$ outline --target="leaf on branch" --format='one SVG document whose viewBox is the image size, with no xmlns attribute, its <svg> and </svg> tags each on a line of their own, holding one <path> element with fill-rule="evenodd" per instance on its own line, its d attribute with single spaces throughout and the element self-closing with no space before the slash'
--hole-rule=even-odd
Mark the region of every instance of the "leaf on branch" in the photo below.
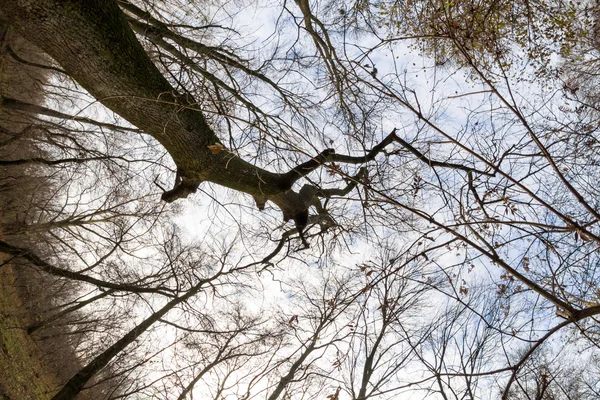
<svg viewBox="0 0 600 400">
<path fill-rule="evenodd" d="M 591 238 L 586 235 L 582 232 L 580 232 L 580 237 L 584 242 L 588 242 L 591 241 Z"/>
<path fill-rule="evenodd" d="M 505 284 L 497 284 L 497 290 L 496 292 L 498 296 L 505 294 L 508 288 L 509 287 Z"/>
<path fill-rule="evenodd" d="M 328 173 L 330 176 L 334 176 L 340 173 L 341 171 L 341 166 L 337 164 L 334 162 L 332 162 L 329 166 Z"/>
<path fill-rule="evenodd" d="M 327 396 L 327 399 L 332 400 L 339 400 L 339 392 L 340 394 L 341 387 L 338 387 L 335 393 Z M 341 362 L 339 366 L 341 367 Z M 341 369 L 340 367 L 339 369 Z"/>
<path fill-rule="evenodd" d="M 462 295 L 468 295 L 469 291 L 467 287 L 465 285 L 463 279 L 463 285 L 461 285 L 459 289 L 459 293 Z"/>
<path fill-rule="evenodd" d="M 519 285 L 514 289 L 514 293 L 519 293 L 523 291 L 523 287 L 520 285 Z"/>
<path fill-rule="evenodd" d="M 209 145 L 207 146 L 211 151 L 212 154 L 217 154 L 221 152 L 222 151 L 226 150 L 226 148 L 223 144 L 219 143 L 215 143 L 214 145 Z"/>
</svg>

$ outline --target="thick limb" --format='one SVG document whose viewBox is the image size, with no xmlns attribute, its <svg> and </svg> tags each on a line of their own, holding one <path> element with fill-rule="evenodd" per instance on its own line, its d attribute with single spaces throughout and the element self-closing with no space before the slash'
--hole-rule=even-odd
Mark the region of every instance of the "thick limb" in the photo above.
<svg viewBox="0 0 600 400">
<path fill-rule="evenodd" d="M 289 183 L 290 187 L 299 179 L 307 175 L 321 166 L 324 162 L 328 161 L 335 152 L 334 149 L 326 149 L 315 157 L 295 167 L 291 170 L 283 175 L 283 180 Z"/>
</svg>

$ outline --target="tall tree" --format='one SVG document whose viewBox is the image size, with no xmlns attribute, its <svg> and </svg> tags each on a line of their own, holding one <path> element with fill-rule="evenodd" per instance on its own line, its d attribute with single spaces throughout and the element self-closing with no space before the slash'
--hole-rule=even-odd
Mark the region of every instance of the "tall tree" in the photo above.
<svg viewBox="0 0 600 400">
<path fill-rule="evenodd" d="M 584 53 L 595 30 L 580 22 L 595 18 L 593 6 L 569 4 L 565 15 L 556 15 L 556 2 L 409 1 L 340 3 L 302 0 L 281 5 L 272 36 L 256 44 L 239 33 L 231 15 L 217 23 L 209 18 L 212 4 L 113 0 L 13 2 L 0 0 L 0 8 L 20 34 L 49 54 L 57 75 L 44 106 L 3 94 L 2 109 L 15 115 L 35 114 L 47 133 L 39 144 L 49 153 L 2 160 L 4 168 L 38 165 L 64 185 L 49 201 L 22 218 L 27 228 L 13 234 L 38 233 L 54 251 L 45 257 L 8 239 L 0 243 L 1 251 L 45 273 L 60 276 L 112 294 L 90 297 L 48 318 L 54 322 L 86 305 L 98 319 L 109 314 L 104 308 L 118 308 L 119 330 L 91 335 L 83 351 L 87 365 L 56 396 L 72 397 L 108 364 L 124 375 L 162 361 L 162 376 L 146 379 L 128 393 L 155 393 L 162 382 L 166 395 L 183 397 L 202 391 L 197 382 L 210 382 L 210 395 L 316 398 L 326 392 L 331 400 L 393 397 L 404 391 L 422 390 L 444 398 L 529 396 L 533 381 L 542 392 L 546 376 L 556 380 L 561 373 L 530 366 L 540 353 L 553 354 L 552 340 L 561 337 L 563 350 L 585 346 L 590 357 L 597 356 L 600 303 L 598 169 L 598 115 L 593 93 L 580 97 L 571 83 L 581 80 L 581 74 L 567 82 L 559 68 Z M 211 199 L 194 245 L 168 224 L 171 216 L 157 201 L 173 202 L 199 191 L 198 199 Z M 253 333 L 234 325 L 231 329 L 215 328 L 220 311 L 244 301 L 275 322 L 257 324 L 257 343 L 273 352 L 241 353 Z M 220 335 L 224 338 L 199 365 L 168 360 L 171 346 L 187 357 L 195 353 L 180 344 L 209 350 Z M 200 252 L 226 273 L 209 279 Z M 139 338 L 164 344 L 154 352 L 135 345 Z M 306 251 L 299 257 L 289 240 L 297 235 Z M 167 191 L 160 177 L 167 170 L 175 184 Z M 283 231 L 279 215 L 296 227 Z M 68 112 L 65 104 L 77 104 L 82 113 Z M 130 306 L 147 314 L 141 323 Z M 152 334 L 170 331 L 173 341 Z"/>
</svg>

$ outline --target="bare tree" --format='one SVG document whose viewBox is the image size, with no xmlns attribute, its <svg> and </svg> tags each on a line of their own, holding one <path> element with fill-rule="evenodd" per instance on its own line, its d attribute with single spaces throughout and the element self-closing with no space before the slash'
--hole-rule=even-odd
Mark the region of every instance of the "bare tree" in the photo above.
<svg viewBox="0 0 600 400">
<path fill-rule="evenodd" d="M 340 3 L 302 0 L 281 5 L 271 41 L 255 42 L 237 32 L 236 15 L 223 3 L 44 0 L 35 3 L 0 1 L 0 7 L 16 31 L 48 54 L 52 61 L 15 59 L 57 74 L 45 87 L 45 104 L 10 93 L 1 95 L 2 112 L 19 123 L 2 135 L 6 143 L 31 143 L 32 152 L 1 156 L 5 171 L 37 171 L 54 184 L 32 195 L 4 230 L 0 250 L 16 265 L 80 285 L 78 296 L 53 302 L 41 320 L 27 326 L 31 333 L 62 323 L 78 334 L 84 365 L 54 397 L 71 399 L 88 386 L 133 377 L 123 395 L 227 396 L 278 398 L 383 398 L 416 391 L 445 398 L 583 396 L 598 390 L 587 377 L 575 383 L 563 378 L 569 368 L 558 368 L 549 355 L 580 349 L 591 358 L 598 354 L 599 275 L 598 116 L 594 93 L 575 88 L 581 81 L 594 82 L 594 55 L 576 58 L 594 45 L 596 5 L 555 2 L 518 2 L 429 1 Z M 179 210 L 177 205 L 205 201 L 194 241 L 170 224 Z M 163 362 L 160 373 L 143 376 L 153 362 Z M 137 345 L 141 338 L 151 338 L 159 347 Z M 184 342 L 180 358 L 168 354 Z M 160 332 L 170 332 L 175 339 L 161 341 Z"/>
</svg>

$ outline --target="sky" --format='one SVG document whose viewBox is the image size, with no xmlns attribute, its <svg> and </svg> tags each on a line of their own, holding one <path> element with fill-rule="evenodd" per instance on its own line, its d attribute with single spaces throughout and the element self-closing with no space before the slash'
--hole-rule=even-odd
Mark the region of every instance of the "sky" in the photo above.
<svg viewBox="0 0 600 400">
<path fill-rule="evenodd" d="M 343 229 L 317 237 L 318 227 L 311 227 L 310 250 L 297 252 L 300 242 L 293 238 L 267 268 L 253 274 L 240 273 L 209 294 L 199 296 L 185 313 L 178 310 L 171 317 L 191 323 L 207 323 L 213 314 L 223 318 L 210 323 L 228 325 L 227 314 L 236 302 L 241 302 L 248 313 L 264 318 L 266 326 L 275 321 L 291 321 L 297 315 L 300 322 L 288 322 L 290 344 L 277 354 L 278 358 L 301 347 L 298 341 L 309 337 L 319 308 L 342 277 L 356 293 L 355 302 L 322 337 L 342 337 L 313 364 L 333 378 L 327 389 L 335 388 L 335 379 L 344 387 L 358 367 L 351 364 L 352 356 L 363 361 L 359 335 L 345 328 L 357 318 L 364 332 L 375 332 L 381 328 L 380 305 L 369 285 L 376 281 L 385 288 L 382 270 L 393 266 L 396 258 L 408 258 L 420 246 L 434 246 L 452 237 L 435 230 L 429 222 L 414 217 L 418 212 L 429 213 L 438 221 L 458 223 L 459 199 L 470 199 L 465 182 L 465 174 L 427 167 L 404 150 L 372 166 L 380 173 L 370 200 L 358 189 L 347 199 L 333 199 L 328 205 Z M 485 84 L 452 65 L 435 66 L 435 61 L 423 56 L 405 40 L 374 49 L 367 59 L 361 59 L 363 50 L 378 45 L 378 39 L 367 35 L 349 37 L 346 46 L 348 60 L 362 60 L 354 66 L 364 79 L 356 98 L 371 100 L 387 89 L 391 99 L 374 107 L 374 118 L 354 130 L 340 117 L 338 98 L 327 90 L 323 65 L 283 74 L 277 67 L 296 64 L 285 58 L 272 63 L 270 72 L 295 94 L 307 94 L 316 105 L 299 118 L 283 107 L 272 91 L 261 84 L 244 86 L 250 99 L 257 100 L 283 128 L 262 136 L 242 123 L 232 130 L 236 140 L 231 142 L 223 128 L 222 140 L 240 147 L 229 149 L 244 157 L 261 152 L 253 161 L 273 170 L 283 170 L 330 145 L 341 153 L 363 154 L 360 138 L 367 149 L 397 127 L 400 137 L 415 142 L 420 150 L 435 159 L 466 163 L 482 169 L 484 164 L 468 151 L 517 148 L 523 152 L 531 150 L 531 145 L 518 148 L 524 140 L 523 129 Z M 527 314 L 536 298 L 527 294 L 495 295 L 504 272 L 465 248 L 452 243 L 433 253 L 431 259 L 420 258 L 386 277 L 392 280 L 408 270 L 407 285 L 422 285 L 428 289 L 425 304 L 407 310 L 403 324 L 428 326 L 434 323 L 433 334 L 420 347 L 423 359 L 418 363 L 417 356 L 394 377 L 398 381 L 385 386 L 391 398 L 402 398 L 397 385 L 430 373 L 424 369 L 426 362 L 440 362 L 433 355 L 444 350 L 448 369 L 460 366 L 461 352 L 470 350 L 490 335 L 505 335 L 514 326 L 531 336 L 521 339 L 497 339 L 498 348 L 486 348 L 486 364 L 475 367 L 486 370 L 502 365 L 505 357 L 513 359 L 558 319 L 552 306 Z M 228 271 L 261 259 L 273 250 L 284 232 L 294 227 L 282 221 L 281 212 L 272 204 L 260 213 L 250 196 L 205 183 L 195 195 L 166 208 L 182 235 L 176 246 L 186 249 L 197 246 L 207 253 L 205 260 L 192 250 L 177 264 L 184 272 L 205 275 L 221 263 Z M 236 30 L 214 29 L 205 39 L 209 42 L 225 38 L 234 46 L 248 45 L 257 66 L 274 54 L 273 46 L 281 46 L 280 54 L 289 55 L 294 44 L 297 56 L 312 51 L 310 37 L 296 27 L 281 3 L 255 2 L 245 6 L 234 2 L 200 9 L 211 17 L 200 22 L 232 26 Z M 142 189 L 153 193 L 143 202 L 146 207 L 158 198 L 159 190 L 150 182 L 155 181 L 166 187 L 174 179 L 173 165 L 161 149 L 130 134 L 129 140 L 103 142 L 104 148 L 140 158 L 151 148 L 157 163 L 133 172 Z M 141 249 L 119 259 L 139 276 L 170 265 L 157 243 L 169 237 L 171 230 L 141 223 L 132 230 L 131 247 Z M 515 92 L 531 125 L 541 126 L 565 99 L 542 82 L 498 83 L 499 93 Z M 139 352 L 147 351 L 160 342 L 169 347 L 146 366 L 149 380 L 186 365 L 187 348 L 172 344 L 185 335 L 164 324 L 149 334 Z M 536 208 L 521 204 L 530 196 L 519 188 L 502 193 L 507 184 L 498 176 L 479 186 L 496 200 L 494 214 L 509 219 L 511 204 L 519 209 L 514 218 L 544 220 Z M 504 241 L 497 252 L 521 269 L 529 238 L 507 226 L 496 227 L 490 222 L 489 235 Z M 117 313 L 132 315 L 124 331 L 165 302 L 164 298 L 149 296 L 123 300 Z M 540 173 L 527 174 L 538 165 L 534 156 L 508 166 L 524 186 L 540 189 L 547 174 L 545 166 Z M 72 187 L 73 192 L 86 192 L 77 199 L 91 207 L 103 202 L 102 182 L 82 181 Z M 77 93 L 77 114 L 113 120 L 95 101 Z M 343 180 L 325 167 L 309 177 L 330 187 L 343 185 Z M 497 392 L 492 379 L 483 379 L 482 398 L 492 398 Z M 392 333 L 386 340 L 399 340 L 394 352 L 402 353 L 406 331 Z M 109 337 L 102 332 L 84 345 L 100 345 Z M 420 109 L 427 121 L 409 111 L 402 101 Z M 453 334 L 450 348 L 441 350 L 441 338 Z M 340 353 L 345 355 L 342 370 L 332 368 Z M 394 206 L 393 200 L 417 211 L 413 215 Z M 264 379 L 252 389 L 261 394 L 268 385 Z M 225 399 L 236 398 L 239 387 L 233 385 Z M 526 64 L 514 67 L 524 75 L 531 72 Z M 47 104 L 68 110 L 73 104 L 58 105 L 48 98 Z M 442 319 L 453 311 L 457 313 L 453 324 Z M 287 7 L 299 19 L 299 9 L 291 2 Z M 185 23 L 197 22 L 194 12 L 184 18 Z M 548 189 L 564 194 L 554 180 Z M 206 385 L 199 385 L 196 396 L 203 398 Z M 330 35 L 342 54 L 339 35 Z M 391 283 L 393 294 L 402 293 L 397 283 Z M 375 204 L 364 212 L 362 206 L 368 200 Z M 344 171 L 351 175 L 357 170 L 349 166 Z M 148 230 L 148 239 L 136 234 Z M 425 391 L 422 398 L 437 398 Z M 350 398 L 343 390 L 339 400 Z M 232 376 L 244 375 L 243 367 Z M 213 65 L 216 74 L 225 74 Z M 57 79 L 57 85 L 70 85 Z M 378 69 L 372 77 L 372 65 Z"/>
</svg>

